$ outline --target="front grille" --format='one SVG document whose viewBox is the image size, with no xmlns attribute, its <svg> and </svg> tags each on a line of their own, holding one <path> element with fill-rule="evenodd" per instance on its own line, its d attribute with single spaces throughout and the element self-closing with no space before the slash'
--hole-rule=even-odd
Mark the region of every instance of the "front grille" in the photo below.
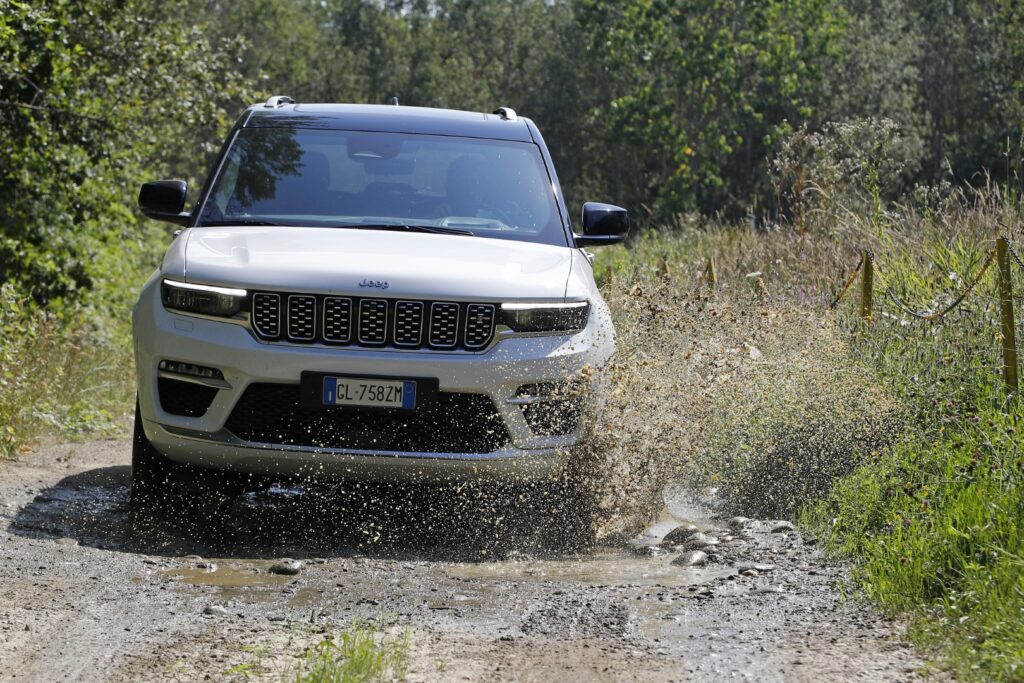
<svg viewBox="0 0 1024 683">
<path fill-rule="evenodd" d="M 159 399 L 162 409 L 169 414 L 191 417 L 201 417 L 205 414 L 216 395 L 218 390 L 215 388 L 189 382 L 160 377 L 158 381 L 158 387 Z"/>
<path fill-rule="evenodd" d="M 355 408 L 351 407 L 320 409 L 302 406 L 300 385 L 256 383 L 246 389 L 227 421 L 226 428 L 238 438 L 251 442 L 324 448 L 439 453 L 490 453 L 509 444 L 509 435 L 492 401 L 485 395 L 440 392 L 434 401 L 412 411 Z"/>
<path fill-rule="evenodd" d="M 486 348 L 494 338 L 497 310 L 495 304 L 425 301 L 345 297 L 257 292 L 252 297 L 252 329 L 260 339 L 275 341 L 415 349 L 458 350 L 479 351 Z"/>
</svg>

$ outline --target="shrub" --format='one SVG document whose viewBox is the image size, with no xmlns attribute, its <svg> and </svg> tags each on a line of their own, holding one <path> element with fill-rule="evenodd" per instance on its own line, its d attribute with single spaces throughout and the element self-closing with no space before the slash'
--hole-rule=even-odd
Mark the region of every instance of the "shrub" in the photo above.
<svg viewBox="0 0 1024 683">
<path fill-rule="evenodd" d="M 0 286 L 0 456 L 9 456 L 43 433 L 72 435 L 86 431 L 102 433 L 121 433 L 125 429 L 134 391 L 134 373 L 129 345 L 124 335 L 105 332 L 90 318 L 88 309 L 68 311 L 62 316 L 38 309 L 8 284 Z"/>
</svg>

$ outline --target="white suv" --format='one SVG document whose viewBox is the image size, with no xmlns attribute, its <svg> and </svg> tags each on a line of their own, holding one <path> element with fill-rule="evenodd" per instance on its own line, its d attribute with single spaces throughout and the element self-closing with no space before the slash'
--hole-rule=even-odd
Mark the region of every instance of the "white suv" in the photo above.
<svg viewBox="0 0 1024 683">
<path fill-rule="evenodd" d="M 222 473 L 335 479 L 552 477 L 581 434 L 591 376 L 614 352 L 613 326 L 582 247 L 620 242 L 629 228 L 625 210 L 593 202 L 583 208 L 582 234 L 574 234 L 548 151 L 535 125 L 506 107 L 492 114 L 397 106 L 296 104 L 283 96 L 249 108 L 235 125 L 192 211 L 185 212 L 185 182 L 163 181 L 144 184 L 138 202 L 147 216 L 184 225 L 144 288 L 132 316 L 139 389 L 133 455 L 132 503 L 140 507 L 163 497 L 174 479 L 214 481 Z"/>
</svg>

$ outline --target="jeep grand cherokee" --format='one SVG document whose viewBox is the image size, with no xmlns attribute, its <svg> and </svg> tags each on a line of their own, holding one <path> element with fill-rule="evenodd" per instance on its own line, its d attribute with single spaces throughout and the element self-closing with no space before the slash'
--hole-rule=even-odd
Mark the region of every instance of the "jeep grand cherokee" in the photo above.
<svg viewBox="0 0 1024 683">
<path fill-rule="evenodd" d="M 183 225 L 143 290 L 132 315 L 138 384 L 132 479 L 133 505 L 143 506 L 186 470 L 193 478 L 214 477 L 218 471 L 289 477 L 366 478 L 551 477 L 580 437 L 590 388 L 588 368 L 599 368 L 614 353 L 613 327 L 583 247 L 619 242 L 629 228 L 626 211 L 606 204 L 584 204 L 580 234 L 574 232 L 548 150 L 535 124 L 505 107 L 492 114 L 399 106 L 301 104 L 280 96 L 249 108 L 234 125 L 192 211 L 185 211 L 186 183 L 161 180 L 143 185 L 138 202 L 146 216 Z"/>
</svg>

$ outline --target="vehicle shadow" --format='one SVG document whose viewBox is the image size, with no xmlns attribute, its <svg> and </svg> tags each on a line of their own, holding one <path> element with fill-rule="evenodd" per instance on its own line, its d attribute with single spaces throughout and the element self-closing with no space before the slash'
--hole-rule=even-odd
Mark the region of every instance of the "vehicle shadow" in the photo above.
<svg viewBox="0 0 1024 683">
<path fill-rule="evenodd" d="M 102 467 L 66 477 L 44 490 L 16 513 L 7 530 L 16 535 L 38 538 L 74 538 L 80 545 L 121 552 L 161 556 L 197 555 L 251 559 L 361 556 L 444 561 L 477 561 L 507 557 L 511 554 L 554 556 L 579 552 L 585 545 L 584 522 L 567 501 L 550 490 L 529 487 L 332 484 L 273 483 L 216 505 L 207 504 L 215 495 L 192 495 L 170 512 L 134 514 L 129 507 L 130 466 Z"/>
</svg>

